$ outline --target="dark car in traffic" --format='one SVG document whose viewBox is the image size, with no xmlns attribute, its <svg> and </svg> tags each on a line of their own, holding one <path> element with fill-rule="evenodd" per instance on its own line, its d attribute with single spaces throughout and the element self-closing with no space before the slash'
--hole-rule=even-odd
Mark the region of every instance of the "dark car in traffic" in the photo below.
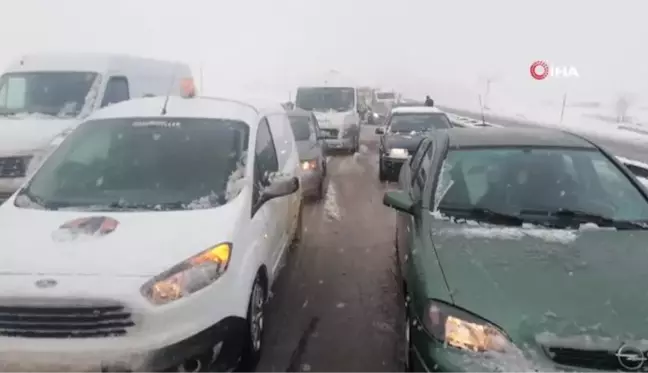
<svg viewBox="0 0 648 373">
<path fill-rule="evenodd" d="M 446 114 L 433 107 L 400 107 L 392 110 L 386 121 L 385 127 L 377 128 L 375 132 L 380 135 L 379 152 L 379 181 L 396 181 L 402 165 L 414 152 L 422 138 L 429 136 L 436 130 L 452 128 L 452 125 Z"/>
<path fill-rule="evenodd" d="M 327 161 L 326 158 L 326 146 L 323 135 L 320 132 L 318 122 L 313 112 L 307 111 L 300 109 L 287 112 L 295 139 L 300 159 L 300 170 L 301 184 L 304 191 L 304 196 L 314 198 L 320 200 L 326 192 Z"/>
<path fill-rule="evenodd" d="M 408 371 L 640 371 L 648 348 L 644 341 L 648 339 L 648 299 L 643 285 L 648 277 L 645 267 L 648 262 L 648 191 L 619 160 L 586 138 L 558 130 L 519 128 L 480 128 L 439 131 L 437 136 L 424 139 L 415 155 L 401 171 L 398 190 L 386 192 L 383 202 L 398 211 L 395 238 L 397 265 L 406 307 L 405 329 Z"/>
</svg>

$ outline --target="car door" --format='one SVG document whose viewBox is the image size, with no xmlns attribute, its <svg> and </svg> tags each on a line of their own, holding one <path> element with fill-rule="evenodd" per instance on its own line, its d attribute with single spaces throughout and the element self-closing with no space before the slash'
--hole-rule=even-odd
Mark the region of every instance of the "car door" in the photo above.
<svg viewBox="0 0 648 373">
<path fill-rule="evenodd" d="M 411 165 L 411 176 L 409 188 L 409 195 L 416 205 L 422 206 L 423 194 L 430 171 L 431 173 L 433 154 L 433 143 L 426 138 L 419 146 Z M 407 261 L 411 257 L 412 241 L 415 236 L 420 232 L 421 228 L 419 219 L 409 214 L 399 213 L 397 220 L 397 251 L 399 259 L 400 269 L 403 276 L 407 276 Z"/>
<path fill-rule="evenodd" d="M 282 215 L 283 208 L 279 197 L 265 202 L 260 202 L 260 198 L 264 188 L 270 185 L 270 181 L 279 171 L 278 159 L 275 144 L 266 117 L 260 121 L 257 130 L 255 148 L 254 173 L 252 208 L 252 214 L 253 220 L 258 213 L 260 219 L 265 219 L 265 228 L 262 238 L 266 241 L 264 257 L 264 261 L 268 264 L 268 268 L 271 278 L 274 278 L 278 264 L 283 249 L 281 243 L 283 237 L 282 226 L 285 222 L 286 218 Z"/>
</svg>

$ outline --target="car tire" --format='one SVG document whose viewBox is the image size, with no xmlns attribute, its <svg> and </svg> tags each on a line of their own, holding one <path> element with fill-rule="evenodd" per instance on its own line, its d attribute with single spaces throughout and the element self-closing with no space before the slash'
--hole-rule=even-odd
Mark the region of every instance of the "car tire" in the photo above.
<svg viewBox="0 0 648 373">
<path fill-rule="evenodd" d="M 382 158 L 379 158 L 379 180 L 380 182 L 384 182 L 387 181 L 387 176 L 383 168 L 382 163 Z"/>
<path fill-rule="evenodd" d="M 250 296 L 247 313 L 247 331 L 240 362 L 237 371 L 246 372 L 254 371 L 260 360 L 263 346 L 265 307 L 268 292 L 267 283 L 264 278 L 261 271 L 259 271 L 253 283 Z"/>
<path fill-rule="evenodd" d="M 413 359 L 413 352 L 411 338 L 411 334 L 412 328 L 411 321 L 409 317 L 409 311 L 407 306 L 405 311 L 407 314 L 405 318 L 404 332 L 405 334 L 405 342 L 404 363 L 404 367 L 406 372 L 415 372 L 414 367 L 412 363 Z"/>
<path fill-rule="evenodd" d="M 300 244 L 302 240 L 303 232 L 303 208 L 304 204 L 303 201 L 302 201 L 298 215 L 297 220 L 297 225 L 290 244 L 290 249 L 292 250 L 298 247 Z"/>
</svg>

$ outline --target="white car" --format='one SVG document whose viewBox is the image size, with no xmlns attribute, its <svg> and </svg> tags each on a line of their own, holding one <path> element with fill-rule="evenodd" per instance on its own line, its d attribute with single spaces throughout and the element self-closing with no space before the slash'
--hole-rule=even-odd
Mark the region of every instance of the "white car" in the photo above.
<svg viewBox="0 0 648 373">
<path fill-rule="evenodd" d="M 301 238 L 302 195 L 298 176 L 299 158 L 287 115 L 281 106 L 263 106 L 220 99 L 171 97 L 166 105 L 164 97 L 135 99 L 97 111 L 71 133 L 19 191 L 0 208 L 0 371 L 99 371 L 226 370 L 238 366 L 251 371 L 261 354 L 264 308 L 272 284 L 290 248 Z"/>
</svg>

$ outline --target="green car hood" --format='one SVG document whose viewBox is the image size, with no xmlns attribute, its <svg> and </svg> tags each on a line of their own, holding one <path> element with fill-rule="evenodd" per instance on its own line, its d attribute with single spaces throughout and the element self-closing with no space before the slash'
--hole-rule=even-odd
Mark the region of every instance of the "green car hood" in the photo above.
<svg viewBox="0 0 648 373">
<path fill-rule="evenodd" d="M 543 337 L 551 339 L 548 343 L 555 345 L 574 337 L 594 338 L 608 341 L 613 340 L 609 348 L 621 340 L 634 341 L 648 340 L 648 231 L 584 230 L 571 231 L 540 228 L 519 228 L 476 224 L 470 225 L 433 220 L 432 238 L 456 305 L 484 318 L 503 328 L 515 342 L 536 342 Z"/>
</svg>

